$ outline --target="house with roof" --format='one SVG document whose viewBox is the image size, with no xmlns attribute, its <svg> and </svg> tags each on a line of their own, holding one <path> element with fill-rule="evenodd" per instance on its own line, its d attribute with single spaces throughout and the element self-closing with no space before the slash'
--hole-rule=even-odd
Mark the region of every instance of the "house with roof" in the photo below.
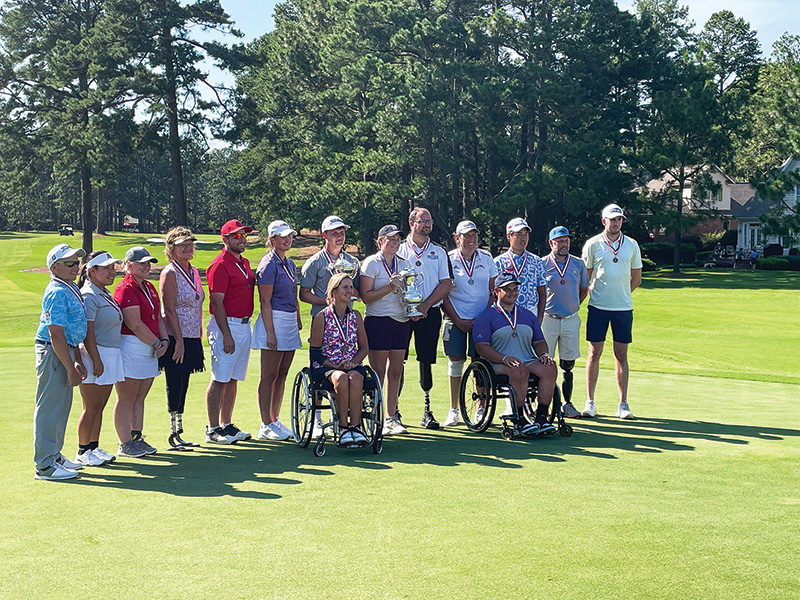
<svg viewBox="0 0 800 600">
<path fill-rule="evenodd" d="M 793 235 L 764 234 L 761 218 L 775 207 L 775 203 L 756 194 L 753 198 L 738 209 L 734 215 L 739 224 L 738 233 L 737 247 L 748 249 L 754 248 L 758 249 L 771 244 L 780 244 L 786 253 L 791 248 L 800 248 L 797 232 L 793 232 Z M 796 185 L 784 195 L 782 204 L 784 212 L 796 209 L 799 205 L 800 191 Z M 780 168 L 780 173 L 795 172 L 800 170 L 800 158 L 789 157 Z"/>
</svg>

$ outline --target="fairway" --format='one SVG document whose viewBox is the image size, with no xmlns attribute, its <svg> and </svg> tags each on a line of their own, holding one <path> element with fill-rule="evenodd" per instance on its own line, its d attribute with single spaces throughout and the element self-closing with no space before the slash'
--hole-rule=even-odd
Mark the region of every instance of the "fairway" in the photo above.
<svg viewBox="0 0 800 600">
<path fill-rule="evenodd" d="M 800 272 L 695 271 L 677 278 L 663 272 L 647 274 L 635 297 L 634 343 L 630 349 L 630 402 L 637 421 L 612 418 L 616 403 L 610 347 L 603 359 L 597 398 L 599 419 L 573 421 L 573 437 L 504 441 L 497 426 L 478 436 L 461 427 L 432 432 L 413 426 L 408 436 L 386 438 L 382 455 L 329 448 L 322 459 L 292 443 L 251 441 L 232 446 L 205 446 L 189 453 L 164 452 L 169 426 L 162 376 L 156 380 L 146 404 L 145 433 L 160 453 L 145 459 L 119 459 L 113 466 L 83 470 L 75 482 L 51 483 L 33 480 L 32 418 L 35 377 L 32 342 L 47 274 L 41 270 L 47 250 L 63 239 L 53 234 L 0 234 L 0 356 L 5 405 L 0 446 L 5 484 L 1 502 L 0 599 L 181 598 L 357 598 L 466 599 L 507 598 L 731 600 L 800 598 L 800 372 L 797 341 L 800 330 Z M 253 353 L 247 380 L 239 388 L 235 422 L 246 431 L 257 432 L 258 357 Z M 203 396 L 209 373 L 193 375 L 184 424 L 187 439 L 200 442 L 205 420 Z M 412 357 L 400 406 L 406 422 L 417 426 L 422 406 Z M 163 249 L 140 236 L 116 234 L 95 242 L 120 257 L 127 247 L 144 242 L 163 265 Z M 433 411 L 443 418 L 447 404 L 445 360 L 441 357 L 434 371 Z M 80 397 L 76 391 L 64 452 L 71 459 L 75 453 Z M 115 449 L 111 412 L 107 407 L 101 446 Z M 219 248 L 200 246 L 195 264 L 205 268 Z M 581 360 L 576 370 L 576 405 L 584 401 Z M 291 374 L 306 363 L 306 351 L 298 351 Z M 256 264 L 264 249 L 248 247 L 247 256 Z M 287 396 L 281 420 L 290 420 Z"/>
</svg>

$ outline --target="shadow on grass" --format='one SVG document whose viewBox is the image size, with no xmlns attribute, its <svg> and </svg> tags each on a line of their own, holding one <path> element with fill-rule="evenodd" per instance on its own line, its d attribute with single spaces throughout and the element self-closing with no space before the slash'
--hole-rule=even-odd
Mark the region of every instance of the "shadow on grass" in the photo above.
<svg viewBox="0 0 800 600">
<path fill-rule="evenodd" d="M 753 272 L 748 270 L 698 270 L 690 269 L 676 276 L 670 271 L 663 271 L 645 274 L 642 286 L 647 289 L 678 289 L 687 288 L 740 290 L 744 289 L 761 290 L 769 289 L 774 290 L 795 290 L 800 289 L 800 273 L 788 271 L 757 271 Z"/>
<path fill-rule="evenodd" d="M 467 464 L 492 468 L 521 469 L 523 461 L 562 462 L 571 456 L 611 460 L 619 458 L 621 452 L 657 453 L 694 451 L 698 440 L 744 446 L 752 440 L 773 441 L 800 436 L 800 430 L 666 419 L 639 419 L 632 421 L 598 419 L 570 421 L 574 429 L 573 437 L 551 436 L 540 439 L 503 440 L 498 425 L 481 434 L 468 433 L 463 427 L 443 433 L 413 428 L 411 435 L 385 439 L 383 454 L 374 455 L 369 448 L 350 450 L 335 448 L 329 441 L 325 457 L 314 458 L 311 447 L 303 449 L 293 443 L 249 441 L 228 447 L 202 447 L 193 452 L 164 452 L 136 461 L 121 460 L 108 467 L 84 470 L 75 484 L 135 490 L 187 497 L 218 497 L 227 496 L 263 499 L 279 499 L 282 486 L 301 484 L 310 477 L 335 475 L 334 468 L 345 467 L 373 470 L 388 470 L 400 465 L 424 465 L 451 467 Z"/>
</svg>

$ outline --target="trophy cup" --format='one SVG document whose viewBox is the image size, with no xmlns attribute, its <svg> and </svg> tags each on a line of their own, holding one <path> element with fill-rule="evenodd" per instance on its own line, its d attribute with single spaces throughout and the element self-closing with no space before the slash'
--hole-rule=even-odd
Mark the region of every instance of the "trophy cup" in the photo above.
<svg viewBox="0 0 800 600">
<path fill-rule="evenodd" d="M 423 301 L 423 297 L 418 285 L 424 281 L 424 276 L 420 273 L 410 269 L 404 269 L 398 274 L 404 286 L 403 300 L 408 306 L 408 317 L 419 317 L 424 316 L 417 309 L 418 305 Z"/>
<path fill-rule="evenodd" d="M 333 263 L 329 263 L 327 267 L 331 274 L 343 273 L 347 275 L 353 280 L 358 269 L 356 264 L 348 260 L 341 255 Z M 358 299 L 355 295 L 351 297 L 351 302 L 355 301 Z"/>
</svg>

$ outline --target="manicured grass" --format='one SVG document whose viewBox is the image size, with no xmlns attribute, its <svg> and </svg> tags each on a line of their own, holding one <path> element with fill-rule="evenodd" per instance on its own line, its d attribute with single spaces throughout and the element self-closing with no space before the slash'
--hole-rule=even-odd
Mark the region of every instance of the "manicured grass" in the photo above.
<svg viewBox="0 0 800 600">
<path fill-rule="evenodd" d="M 291 443 L 248 442 L 232 447 L 204 447 L 190 453 L 163 452 L 141 461 L 120 459 L 114 466 L 88 470 L 75 483 L 34 482 L 31 458 L 31 418 L 35 381 L 31 340 L 47 275 L 19 272 L 40 265 L 57 235 L 0 236 L 0 251 L 6 259 L 0 273 L 0 357 L 5 394 L 0 451 L 6 483 L 0 501 L 0 565 L 4 572 L 0 598 L 311 598 L 524 598 L 783 599 L 800 597 L 800 474 L 800 420 L 796 350 L 798 277 L 781 273 L 693 273 L 687 279 L 648 275 L 636 296 L 635 344 L 631 347 L 631 401 L 638 420 L 626 423 L 611 417 L 576 422 L 572 438 L 505 442 L 495 426 L 484 435 L 468 434 L 462 427 L 432 433 L 415 426 L 407 437 L 387 439 L 382 455 L 331 448 L 321 459 Z M 147 401 L 147 440 L 163 450 L 168 430 L 163 379 L 158 377 Z M 255 398 L 258 362 L 253 356 L 250 375 L 240 388 L 236 423 L 254 433 L 258 422 Z M 199 441 L 204 422 L 203 396 L 207 374 L 193 376 L 185 423 L 188 439 Z M 422 405 L 412 367 L 401 403 L 406 421 L 415 425 Z M 613 373 L 602 371 L 597 406 L 604 416 L 615 409 Z M 444 362 L 435 368 L 434 408 L 441 419 L 446 406 Z M 72 458 L 80 400 L 77 393 L 64 452 Z M 140 238 L 119 235 L 103 240 L 117 256 Z M 114 448 L 109 409 L 101 444 Z M 216 251 L 202 250 L 196 263 L 204 267 Z M 579 370 L 575 399 L 583 398 Z M 292 372 L 306 360 L 299 352 Z M 254 263 L 262 252 L 247 250 Z"/>
</svg>

